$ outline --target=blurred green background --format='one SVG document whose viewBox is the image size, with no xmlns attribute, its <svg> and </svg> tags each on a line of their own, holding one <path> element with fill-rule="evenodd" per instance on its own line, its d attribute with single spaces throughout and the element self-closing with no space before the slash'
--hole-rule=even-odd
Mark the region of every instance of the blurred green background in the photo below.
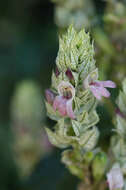
<svg viewBox="0 0 126 190">
<path fill-rule="evenodd" d="M 64 165 L 60 163 L 60 157 L 61 151 L 51 146 L 44 131 L 44 126 L 52 126 L 55 124 L 47 118 L 43 101 L 44 101 L 44 90 L 49 87 L 50 83 L 52 69 L 54 68 L 56 55 L 58 50 L 58 34 L 59 30 L 54 21 L 54 4 L 46 0 L 2 0 L 0 2 L 0 190 L 53 190 L 76 189 L 78 182 L 76 178 L 71 175 Z M 99 126 L 103 125 L 103 138 L 106 133 L 106 126 L 111 125 L 111 117 L 102 105 L 97 108 L 101 119 Z M 105 1 L 95 0 L 94 3 L 98 20 L 95 25 L 103 26 L 102 19 L 102 15 L 105 9 L 106 3 Z"/>
</svg>

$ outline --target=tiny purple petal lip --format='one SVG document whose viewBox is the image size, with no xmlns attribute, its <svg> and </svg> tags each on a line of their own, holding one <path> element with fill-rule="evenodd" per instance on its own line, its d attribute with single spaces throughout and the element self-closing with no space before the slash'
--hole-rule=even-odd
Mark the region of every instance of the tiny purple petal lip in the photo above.
<svg viewBox="0 0 126 190">
<path fill-rule="evenodd" d="M 102 87 L 100 87 L 99 90 L 100 90 L 100 94 L 105 97 L 107 98 L 110 97 L 110 93 L 109 92 L 106 88 Z"/>
<path fill-rule="evenodd" d="M 55 99 L 53 103 L 53 108 L 56 112 L 57 109 L 61 115 L 62 116 L 67 116 L 71 118 L 71 119 L 75 119 L 75 117 L 72 107 L 72 102 L 75 95 L 75 90 L 73 86 L 72 87 L 71 83 L 63 81 L 59 84 L 58 89 L 58 91 L 59 95 L 55 97 Z"/>
<path fill-rule="evenodd" d="M 59 95 L 63 96 L 68 99 L 72 99 L 75 97 L 75 89 L 71 83 L 69 82 L 63 81 L 59 84 L 58 89 L 58 91 Z M 68 98 L 67 97 L 68 95 Z"/>
<path fill-rule="evenodd" d="M 55 98 L 55 96 L 53 92 L 49 89 L 48 89 L 44 91 L 46 92 L 45 93 L 46 99 L 49 104 L 53 104 L 53 102 Z"/>
<path fill-rule="evenodd" d="M 72 100 L 71 100 L 67 101 L 66 107 L 67 113 L 67 114 L 70 118 L 75 119 L 76 118 L 72 108 Z"/>
<path fill-rule="evenodd" d="M 86 77 L 86 78 L 83 83 L 85 89 L 89 88 L 93 94 L 96 98 L 96 99 L 101 100 L 102 96 L 107 97 L 105 98 L 109 98 L 110 97 L 110 93 L 109 92 L 106 88 L 115 88 L 116 86 L 117 85 L 113 82 L 109 80 L 105 81 L 99 81 L 98 78 L 98 71 L 97 69 L 93 71 Z"/>
<path fill-rule="evenodd" d="M 95 97 L 99 100 L 101 100 L 102 95 L 103 96 L 108 98 L 110 95 L 109 91 L 105 88 L 103 87 L 102 83 L 98 82 L 95 82 L 90 84 L 90 89 Z"/>
<path fill-rule="evenodd" d="M 120 109 L 117 107 L 115 110 L 116 114 L 120 116 L 121 118 L 126 119 L 126 115 L 122 113 Z"/>
<path fill-rule="evenodd" d="M 111 88 L 116 88 L 116 84 L 112 81 L 108 80 L 109 81 L 101 81 L 101 83 L 104 87 Z"/>
<path fill-rule="evenodd" d="M 123 175 L 120 168 L 119 167 L 117 168 L 112 168 L 108 174 L 107 172 L 107 180 L 110 190 L 113 190 L 122 189 L 124 185 L 124 182 Z"/>
<path fill-rule="evenodd" d="M 66 74 L 67 77 L 71 80 L 73 80 L 74 79 L 72 73 L 70 69 L 68 68 L 65 74 Z"/>
<path fill-rule="evenodd" d="M 101 100 L 102 97 L 100 93 L 99 92 L 99 91 L 96 87 L 92 86 L 91 85 L 90 89 L 93 94 L 96 98 L 96 99 Z"/>
<path fill-rule="evenodd" d="M 55 72 L 56 77 L 58 77 L 60 73 L 58 67 L 56 65 Z"/>
</svg>

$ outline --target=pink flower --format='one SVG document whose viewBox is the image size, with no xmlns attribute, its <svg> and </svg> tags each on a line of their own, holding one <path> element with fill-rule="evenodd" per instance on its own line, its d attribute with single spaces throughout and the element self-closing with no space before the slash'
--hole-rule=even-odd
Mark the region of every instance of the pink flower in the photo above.
<svg viewBox="0 0 126 190">
<path fill-rule="evenodd" d="M 53 104 L 53 102 L 55 98 L 55 96 L 53 92 L 49 89 L 48 88 L 45 92 L 46 99 L 49 104 Z"/>
<path fill-rule="evenodd" d="M 124 181 L 122 173 L 120 167 L 116 168 L 112 168 L 110 171 L 107 175 L 107 180 L 110 190 L 115 190 L 123 188 L 124 185 Z"/>
<path fill-rule="evenodd" d="M 70 69 L 68 68 L 65 74 L 66 74 L 67 77 L 71 80 L 75 79 L 74 78 L 72 73 Z"/>
<path fill-rule="evenodd" d="M 117 115 L 124 119 L 126 119 L 126 115 L 125 114 L 121 112 L 121 110 L 117 107 L 115 111 Z"/>
<path fill-rule="evenodd" d="M 56 65 L 55 72 L 56 77 L 58 77 L 60 73 L 58 67 Z"/>
<path fill-rule="evenodd" d="M 101 100 L 102 96 L 106 97 L 107 99 L 110 95 L 110 94 L 108 90 L 105 88 L 115 88 L 116 86 L 117 85 L 113 82 L 109 80 L 107 81 L 99 81 L 98 78 L 98 71 L 96 68 L 94 71 L 90 73 L 84 81 L 83 85 L 85 86 L 83 87 L 87 89 L 88 87 L 93 94 L 98 100 Z"/>
<path fill-rule="evenodd" d="M 73 119 L 75 119 L 75 117 L 72 107 L 72 103 L 73 99 L 75 96 L 75 88 L 68 82 L 63 81 L 59 84 L 58 89 L 58 91 L 59 95 L 55 97 L 55 99 L 53 103 L 53 107 L 56 112 L 56 108 L 62 116 L 68 116 Z"/>
</svg>

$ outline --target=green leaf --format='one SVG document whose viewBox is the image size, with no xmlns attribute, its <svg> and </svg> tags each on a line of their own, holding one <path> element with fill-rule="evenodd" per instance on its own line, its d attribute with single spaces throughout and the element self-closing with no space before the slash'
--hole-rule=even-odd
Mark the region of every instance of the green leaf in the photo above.
<svg viewBox="0 0 126 190">
<path fill-rule="evenodd" d="M 84 131 L 98 123 L 99 119 L 98 115 L 97 115 L 96 111 L 94 111 L 90 112 L 87 116 L 87 118 L 81 121 L 81 125 L 82 125 L 81 129 L 81 133 L 85 132 Z"/>
<path fill-rule="evenodd" d="M 120 91 L 119 96 L 117 102 L 120 109 L 123 113 L 126 113 L 126 94 L 124 94 L 124 93 Z"/>
<path fill-rule="evenodd" d="M 118 115 L 116 119 L 117 121 L 117 128 L 116 126 L 117 130 L 122 137 L 126 134 L 126 120 L 124 119 L 119 116 Z"/>
<path fill-rule="evenodd" d="M 93 178 L 94 176 L 95 180 L 100 180 L 103 176 L 104 175 L 107 164 L 108 161 L 107 156 L 104 152 L 99 152 L 95 157 L 92 164 Z"/>
<path fill-rule="evenodd" d="M 46 104 L 47 113 L 48 117 L 52 119 L 53 120 L 58 121 L 60 118 L 60 116 L 58 112 L 56 111 L 54 111 L 53 106 L 52 108 L 52 104 L 51 106 L 48 102 L 44 103 Z"/>
<path fill-rule="evenodd" d="M 80 136 L 80 127 L 81 129 L 80 123 L 74 120 L 72 120 L 72 126 L 74 131 L 76 135 L 76 136 Z"/>
<path fill-rule="evenodd" d="M 92 149 L 93 149 L 97 142 L 97 140 L 99 136 L 99 132 L 97 128 L 95 127 L 93 127 L 93 128 L 86 131 L 85 132 L 80 138 L 79 142 L 80 146 L 81 146 L 85 149 L 83 150 L 90 151 Z"/>
<path fill-rule="evenodd" d="M 48 136 L 49 140 L 51 143 L 52 144 L 57 147 L 60 148 L 66 148 L 68 145 L 64 139 L 62 138 L 60 137 L 62 136 L 59 136 L 55 133 L 50 130 L 49 128 L 45 128 L 46 131 Z"/>
</svg>

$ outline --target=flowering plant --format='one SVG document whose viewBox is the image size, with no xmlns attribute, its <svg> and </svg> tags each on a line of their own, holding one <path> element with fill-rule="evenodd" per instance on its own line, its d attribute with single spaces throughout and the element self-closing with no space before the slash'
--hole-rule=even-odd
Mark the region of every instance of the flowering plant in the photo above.
<svg viewBox="0 0 126 190">
<path fill-rule="evenodd" d="M 82 189 L 92 189 L 92 184 L 93 182 L 93 189 L 97 189 L 99 188 L 105 189 L 106 187 L 105 178 L 104 178 L 110 164 L 109 160 L 106 153 L 101 149 L 96 147 L 99 135 L 99 131 L 96 125 L 99 120 L 96 110 L 98 100 L 101 100 L 102 96 L 108 98 L 110 95 L 109 91 L 105 88 L 114 88 L 116 87 L 115 83 L 109 80 L 103 81 L 98 80 L 98 69 L 95 65 L 93 43 L 91 43 L 90 37 L 88 33 L 83 30 L 77 33 L 71 25 L 68 29 L 67 33 L 60 38 L 58 55 L 56 61 L 56 68 L 52 75 L 52 83 L 50 89 L 46 89 L 46 103 L 47 113 L 49 117 L 57 122 L 55 126 L 53 131 L 47 127 L 46 130 L 47 134 L 50 141 L 54 146 L 61 148 L 68 148 L 62 152 L 62 161 L 69 169 L 71 173 L 79 177 L 83 182 L 78 188 Z M 107 173 L 108 182 L 110 189 L 115 189 L 123 187 L 123 178 L 122 173 L 119 166 Z M 119 177 L 118 176 L 117 186 L 115 182 L 113 186 L 113 177 L 115 174 L 115 170 Z M 117 175 L 115 179 L 116 181 Z"/>
</svg>

